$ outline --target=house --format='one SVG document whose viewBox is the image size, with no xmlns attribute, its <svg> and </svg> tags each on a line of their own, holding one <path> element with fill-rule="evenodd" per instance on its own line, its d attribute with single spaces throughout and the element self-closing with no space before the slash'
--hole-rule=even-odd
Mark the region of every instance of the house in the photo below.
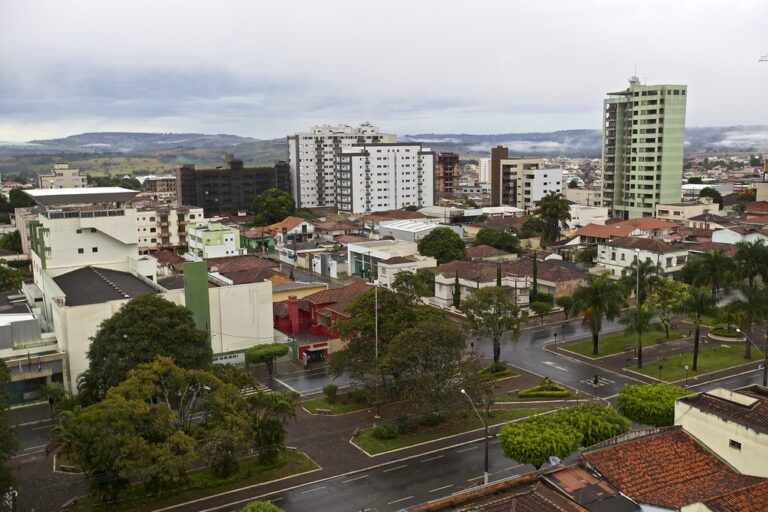
<svg viewBox="0 0 768 512">
<path fill-rule="evenodd" d="M 591 224 L 604 225 L 609 218 L 608 207 L 588 206 L 577 204 L 570 204 L 569 209 L 571 218 L 567 223 L 569 229 L 579 228 Z"/>
<path fill-rule="evenodd" d="M 357 227 L 353 222 L 347 221 L 329 221 L 325 222 L 314 222 L 314 232 L 316 237 L 328 241 L 333 241 L 336 237 L 353 234 L 357 232 Z"/>
<path fill-rule="evenodd" d="M 407 220 L 381 221 L 379 227 L 379 234 L 381 238 L 390 237 L 396 240 L 401 240 L 409 242 L 417 242 L 437 228 L 447 228 L 457 233 L 460 237 L 464 237 L 464 231 L 460 226 L 450 225 L 445 225 L 436 220 L 430 219 L 413 219 Z"/>
<path fill-rule="evenodd" d="M 289 245 L 308 241 L 313 239 L 314 229 L 314 225 L 304 218 L 292 216 L 289 216 L 279 222 L 264 227 L 264 232 L 270 234 L 275 240 L 277 246 Z"/>
<path fill-rule="evenodd" d="M 240 232 L 240 245 L 245 249 L 247 253 L 265 253 L 274 250 L 275 244 L 274 236 L 272 232 L 266 230 L 266 227 L 254 227 Z"/>
<path fill-rule="evenodd" d="M 197 261 L 224 256 L 244 255 L 246 250 L 240 247 L 240 233 L 237 227 L 223 224 L 215 219 L 211 219 L 189 225 L 188 248 L 187 258 L 193 261 Z"/>
<path fill-rule="evenodd" d="M 688 218 L 687 223 L 688 227 L 703 229 L 712 229 L 710 230 L 722 229 L 736 225 L 738 223 L 733 219 L 715 214 L 709 213 L 694 216 Z"/>
<path fill-rule="evenodd" d="M 733 226 L 729 228 L 715 230 L 712 236 L 712 241 L 716 243 L 729 244 L 734 245 L 740 242 L 752 242 L 760 240 L 768 244 L 768 230 L 742 225 L 741 225 L 739 226 Z"/>
<path fill-rule="evenodd" d="M 417 255 L 407 257 L 397 256 L 379 262 L 376 271 L 378 285 L 391 289 L 396 274 L 403 272 L 416 273 L 418 269 L 427 268 L 433 268 L 437 266 L 436 260 L 432 257 Z"/>
<path fill-rule="evenodd" d="M 376 271 L 379 262 L 384 261 L 397 256 L 406 257 L 418 255 L 418 247 L 417 243 L 398 240 L 379 240 L 375 241 L 371 241 L 347 244 L 347 262 L 348 268 L 347 273 L 349 276 L 356 275 L 367 278 L 376 279 Z"/>
<path fill-rule="evenodd" d="M 502 261 L 516 258 L 516 255 L 487 245 L 477 245 L 466 249 L 467 257 L 470 261 L 486 260 L 489 261 Z"/>
<path fill-rule="evenodd" d="M 677 226 L 677 224 L 670 222 L 649 217 L 643 217 L 608 223 L 604 225 L 592 224 L 587 225 L 577 231 L 575 234 L 578 238 L 578 243 L 585 244 L 606 242 L 617 237 L 639 237 L 665 239 Z"/>
<path fill-rule="evenodd" d="M 620 237 L 598 245 L 597 263 L 600 268 L 608 271 L 612 277 L 617 278 L 621 277 L 623 271 L 629 269 L 639 254 L 639 259 L 649 261 L 662 267 L 665 275 L 671 277 L 682 269 L 688 258 L 689 246 L 683 243 L 677 242 L 671 243 L 656 239 L 629 237 Z"/>
<path fill-rule="evenodd" d="M 704 197 L 696 201 L 686 202 L 657 204 L 655 208 L 655 218 L 665 220 L 672 222 L 685 223 L 692 217 L 703 215 L 712 214 L 717 215 L 720 210 L 719 204 L 713 202 L 712 198 Z"/>
</svg>

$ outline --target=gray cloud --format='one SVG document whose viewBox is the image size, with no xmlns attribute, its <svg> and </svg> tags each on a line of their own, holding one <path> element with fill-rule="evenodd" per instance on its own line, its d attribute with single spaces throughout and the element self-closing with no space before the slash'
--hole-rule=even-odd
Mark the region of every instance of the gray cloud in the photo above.
<svg viewBox="0 0 768 512">
<path fill-rule="evenodd" d="M 621 5 L 609 1 L 481 2 L 395 0 L 377 7 L 348 0 L 280 2 L 149 0 L 87 0 L 15 2 L 0 0 L 0 140 L 16 140 L 100 130 L 228 132 L 265 138 L 280 137 L 318 123 L 373 121 L 387 131 L 402 133 L 458 132 L 501 133 L 599 127 L 601 103 L 606 92 L 622 88 L 636 65 L 640 76 L 655 83 L 689 84 L 688 126 L 754 124 L 765 121 L 768 66 L 756 63 L 759 55 L 766 52 L 763 21 L 768 18 L 768 3 L 761 0 L 668 2 L 657 0 Z"/>
</svg>

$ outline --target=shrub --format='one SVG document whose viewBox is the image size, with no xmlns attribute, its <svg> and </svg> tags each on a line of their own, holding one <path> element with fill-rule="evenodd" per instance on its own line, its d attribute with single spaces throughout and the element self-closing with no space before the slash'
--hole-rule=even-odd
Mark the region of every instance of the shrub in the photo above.
<svg viewBox="0 0 768 512">
<path fill-rule="evenodd" d="M 361 403 L 366 402 L 368 398 L 368 394 L 366 389 L 355 389 L 350 391 L 345 395 L 349 397 L 349 399 L 356 403 Z"/>
<path fill-rule="evenodd" d="M 505 373 L 508 369 L 507 365 L 503 362 L 499 361 L 493 363 L 487 367 L 481 370 L 481 373 L 491 375 L 499 373 Z"/>
<path fill-rule="evenodd" d="M 534 388 L 529 389 L 531 390 L 525 390 L 518 392 L 517 396 L 523 398 L 534 398 L 538 397 L 543 398 L 566 398 L 571 396 L 570 392 L 564 389 L 560 390 L 538 390 Z"/>
<path fill-rule="evenodd" d="M 323 392 L 327 399 L 328 403 L 335 403 L 336 399 L 338 388 L 335 384 L 326 384 L 322 389 Z"/>
<path fill-rule="evenodd" d="M 414 431 L 417 427 L 412 420 L 406 417 L 401 417 L 396 420 L 396 424 L 399 434 L 406 434 Z"/>
<path fill-rule="evenodd" d="M 666 384 L 650 384 L 648 385 L 627 385 L 619 393 L 617 397 L 617 406 L 620 412 L 630 419 L 638 423 L 657 426 L 657 427 L 674 425 L 674 406 L 676 398 L 685 396 L 690 393 L 682 388 Z"/>
<path fill-rule="evenodd" d="M 397 425 L 389 424 L 383 424 L 385 425 L 380 425 L 374 428 L 372 434 L 374 438 L 382 440 L 389 440 L 397 438 L 400 434 L 400 432 Z"/>
<path fill-rule="evenodd" d="M 422 415 L 419 419 L 419 424 L 423 426 L 437 426 L 445 421 L 445 417 L 437 411 L 429 413 Z"/>
</svg>

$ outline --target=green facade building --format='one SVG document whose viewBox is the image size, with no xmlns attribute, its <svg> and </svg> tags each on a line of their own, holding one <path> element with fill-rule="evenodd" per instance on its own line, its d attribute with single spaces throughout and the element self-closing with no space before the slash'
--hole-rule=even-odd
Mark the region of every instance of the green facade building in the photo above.
<svg viewBox="0 0 768 512">
<path fill-rule="evenodd" d="M 632 77 L 626 90 L 607 94 L 608 98 L 604 100 L 603 115 L 602 159 L 603 167 L 602 204 L 610 209 L 610 216 L 625 219 L 654 216 L 656 203 L 676 203 L 681 201 L 687 85 L 643 85 L 637 77 Z"/>
</svg>

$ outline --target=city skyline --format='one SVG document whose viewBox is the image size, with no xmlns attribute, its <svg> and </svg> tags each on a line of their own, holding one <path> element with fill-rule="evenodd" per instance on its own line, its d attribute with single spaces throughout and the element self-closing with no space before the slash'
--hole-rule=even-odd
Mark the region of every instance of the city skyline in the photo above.
<svg viewBox="0 0 768 512">
<path fill-rule="evenodd" d="M 688 126 L 763 125 L 768 101 L 763 93 L 768 78 L 768 65 L 757 61 L 766 51 L 761 23 L 768 15 L 768 6 L 762 2 L 646 2 L 615 9 L 607 2 L 548 2 L 532 6 L 492 2 L 475 5 L 453 2 L 388 3 L 386 9 L 368 13 L 345 1 L 264 6 L 232 1 L 217 5 L 198 2 L 137 2 L 101 3 L 84 0 L 73 2 L 0 3 L 0 140 L 19 141 L 97 131 L 234 133 L 264 139 L 278 138 L 320 124 L 372 122 L 391 133 L 506 133 L 588 128 L 599 129 L 603 93 L 624 88 L 633 73 L 649 83 L 681 83 L 689 86 Z"/>
</svg>

